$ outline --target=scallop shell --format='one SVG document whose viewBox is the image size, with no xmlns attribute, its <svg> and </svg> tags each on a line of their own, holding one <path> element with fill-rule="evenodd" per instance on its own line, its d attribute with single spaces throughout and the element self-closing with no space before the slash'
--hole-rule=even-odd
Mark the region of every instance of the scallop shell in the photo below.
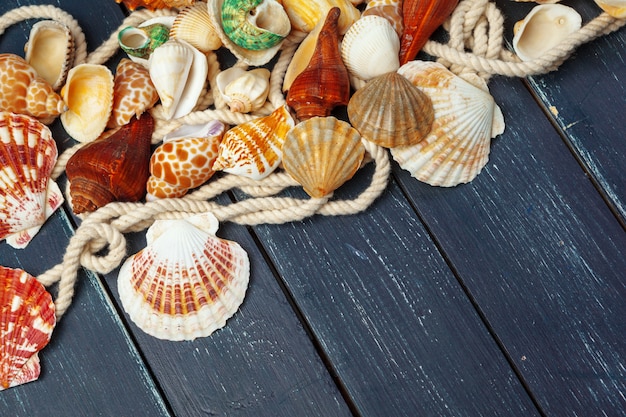
<svg viewBox="0 0 626 417">
<path fill-rule="evenodd" d="M 311 60 L 307 66 L 294 80 L 286 96 L 286 102 L 293 109 L 300 120 L 316 116 L 328 116 L 335 107 L 348 104 L 350 96 L 350 82 L 349 75 L 340 55 L 338 29 L 337 25 L 340 12 L 340 8 L 334 7 L 328 13 L 318 36 L 315 48 Z"/>
<path fill-rule="evenodd" d="M 600 8 L 613 17 L 621 19 L 626 18 L 626 0 L 594 0 L 595 2 Z"/>
<path fill-rule="evenodd" d="M 520 59 L 527 61 L 539 58 L 573 33 L 580 29 L 582 22 L 582 18 L 580 14 L 571 7 L 559 4 L 542 4 L 534 7 L 530 12 L 523 20 L 516 23 L 514 31 L 513 48 Z"/>
<path fill-rule="evenodd" d="M 129 26 L 122 29 L 118 34 L 118 41 L 120 48 L 130 56 L 142 59 L 148 59 L 154 50 L 166 42 L 169 38 L 170 27 L 161 23 L 156 23 L 138 27 Z"/>
<path fill-rule="evenodd" d="M 133 116 L 138 117 L 142 115 L 145 111 L 153 107 L 159 98 L 158 94 L 150 78 L 149 71 L 141 65 L 126 58 L 122 58 L 117 66 L 114 81 L 113 102 L 111 115 L 107 127 L 112 128 L 124 125 L 130 122 Z"/>
<path fill-rule="evenodd" d="M 230 173 L 247 177 L 258 180 L 266 177 L 278 167 L 282 160 L 282 147 L 287 133 L 294 125 L 294 121 L 286 107 L 281 105 L 269 115 L 239 125 L 226 132 L 218 150 L 218 157 L 213 166 L 214 171 L 221 170 Z"/>
<path fill-rule="evenodd" d="M 341 35 L 345 34 L 349 27 L 361 17 L 361 12 L 348 0 L 310 0 L 306 1 L 296 0 L 283 0 L 282 3 L 294 29 L 307 33 L 311 32 L 319 23 L 324 21 L 329 11 L 334 7 L 338 7 L 341 11 L 338 26 L 338 30 Z"/>
<path fill-rule="evenodd" d="M 150 159 L 150 176 L 147 183 L 147 200 L 153 200 L 159 198 L 175 198 L 184 196 L 190 189 L 200 186 L 211 178 L 215 172 L 212 167 L 217 157 L 219 144 L 227 127 L 220 121 L 212 121 L 202 125 L 184 125 L 172 133 L 173 139 L 165 138 L 163 144 L 156 148 Z"/>
<path fill-rule="evenodd" d="M 187 42 L 203 53 L 207 53 L 218 49 L 222 46 L 222 42 L 217 32 L 209 15 L 207 5 L 200 1 L 192 6 L 186 7 L 179 12 L 176 17 L 170 31 L 170 36 L 175 39 L 181 39 Z"/>
<path fill-rule="evenodd" d="M 320 198 L 332 192 L 354 176 L 363 161 L 365 149 L 362 143 L 360 134 L 349 123 L 330 117 L 315 117 L 299 123 L 289 132 L 283 146 L 283 162 L 285 170 L 297 181 L 301 184 L 306 192 L 314 198 Z"/>
<path fill-rule="evenodd" d="M 61 115 L 61 122 L 67 133 L 75 140 L 85 143 L 91 142 L 100 136 L 104 131 L 111 115 L 113 103 L 114 77 L 110 70 L 105 65 L 89 64 L 80 64 L 69 71 L 66 83 L 60 92 L 69 109 Z"/>
<path fill-rule="evenodd" d="M 416 178 L 431 185 L 449 187 L 468 182 L 475 178 L 488 161 L 491 138 L 504 132 L 504 121 L 501 111 L 488 92 L 485 83 L 479 88 L 452 73 L 439 63 L 422 61 L 413 61 L 402 66 L 398 71 L 431 97 L 435 111 L 435 118 L 431 131 L 425 139 L 416 145 L 391 149 L 392 156 L 402 168 L 408 171 Z"/>
<path fill-rule="evenodd" d="M 50 177 L 57 159 L 57 147 L 49 129 L 32 117 L 5 112 L 0 112 L 0 239 L 6 239 L 9 244 L 16 248 L 24 248 L 50 215 L 62 204 L 63 198 L 58 186 Z"/>
<path fill-rule="evenodd" d="M 414 59 L 417 54 L 422 48 L 437 28 L 443 24 L 446 19 L 450 16 L 458 4 L 459 0 L 403 0 L 403 6 L 402 6 L 404 30 L 400 40 L 400 64 L 402 65 Z"/>
<path fill-rule="evenodd" d="M 153 52 L 149 60 L 149 67 L 150 77 L 158 92 L 166 119 L 178 118 L 186 115 L 192 111 L 195 106 L 207 80 L 208 70 L 208 62 L 206 56 L 188 43 L 179 39 L 171 39 Z"/>
<path fill-rule="evenodd" d="M 370 0 L 362 14 L 362 18 L 369 15 L 375 15 L 380 16 L 388 20 L 398 35 L 401 36 L 403 32 L 403 23 L 402 10 L 403 0 Z"/>
<path fill-rule="evenodd" d="M 0 111 L 6 111 L 33 116 L 43 123 L 48 124 L 67 109 L 65 102 L 54 90 L 50 84 L 41 77 L 37 73 L 24 59 L 14 54 L 0 54 L 0 75 L 2 79 L 0 86 Z"/>
<path fill-rule="evenodd" d="M 2 390 L 35 380 L 39 377 L 40 367 L 37 353 L 47 345 L 56 323 L 55 308 L 52 298 L 41 283 L 34 277 L 22 270 L 0 266 L 0 390 Z"/>
<path fill-rule="evenodd" d="M 157 220 L 147 231 L 147 247 L 124 261 L 118 276 L 118 287 L 122 305 L 132 320 L 145 332 L 157 338 L 169 340 L 192 340 L 199 337 L 206 337 L 225 325 L 227 320 L 236 313 L 244 299 L 249 280 L 250 266 L 247 254 L 237 243 L 219 238 L 215 236 L 218 224 L 217 219 L 209 212 L 185 219 L 175 220 Z"/>
<path fill-rule="evenodd" d="M 222 28 L 230 40 L 240 47 L 250 50 L 263 50 L 279 45 L 291 30 L 291 25 L 287 14 L 280 3 L 275 0 L 224 0 L 221 7 Z"/>
<path fill-rule="evenodd" d="M 270 85 L 269 81 L 270 77 L 270 70 L 263 68 L 258 68 L 247 71 L 239 67 L 231 67 L 219 73 L 216 78 L 216 84 L 217 88 L 225 102 L 233 112 L 247 113 L 255 111 L 261 108 L 265 103 L 269 93 Z"/>
<path fill-rule="evenodd" d="M 116 0 L 117 4 L 118 3 L 124 4 L 130 11 L 136 10 L 135 9 L 140 7 L 144 7 L 150 10 L 162 9 L 171 8 L 180 8 L 194 4 L 196 0 Z"/>
<path fill-rule="evenodd" d="M 367 80 L 389 72 L 395 72 L 400 67 L 398 54 L 400 47 L 399 37 L 388 20 L 379 16 L 371 15 L 363 17 L 353 24 L 344 36 L 341 46 L 341 56 L 349 72 L 360 79 Z"/>
<path fill-rule="evenodd" d="M 208 2 L 208 11 L 215 29 L 223 44 L 236 58 L 245 63 L 252 66 L 261 66 L 266 64 L 275 56 L 282 46 L 282 42 L 268 48 L 256 50 L 251 49 L 247 49 L 238 45 L 227 36 L 223 28 L 222 10 L 222 6 L 225 0 L 213 0 Z"/>
<path fill-rule="evenodd" d="M 434 117 L 434 112 L 430 98 L 404 77 L 396 72 L 391 72 L 377 77 L 371 80 L 363 87 L 355 92 L 350 100 L 347 108 L 349 120 L 365 139 L 384 147 L 394 147 L 415 144 L 423 140 L 430 130 Z"/>
<path fill-rule="evenodd" d="M 44 20 L 36 23 L 32 26 L 27 44 L 25 46 L 25 61 L 34 68 L 40 76 L 48 82 L 55 91 L 61 88 L 65 82 L 69 69 L 73 66 L 74 56 L 74 42 L 69 28 L 65 25 L 59 22 L 52 20 Z"/>
<path fill-rule="evenodd" d="M 146 182 L 149 176 L 150 143 L 154 127 L 154 121 L 148 112 L 139 119 L 132 119 L 131 122 L 121 127 L 108 136 L 104 136 L 82 147 L 71 156 L 66 165 L 66 172 L 70 185 L 69 190 L 73 212 L 77 214 L 94 211 L 113 201 L 138 201 L 143 197 L 146 191 Z"/>
</svg>

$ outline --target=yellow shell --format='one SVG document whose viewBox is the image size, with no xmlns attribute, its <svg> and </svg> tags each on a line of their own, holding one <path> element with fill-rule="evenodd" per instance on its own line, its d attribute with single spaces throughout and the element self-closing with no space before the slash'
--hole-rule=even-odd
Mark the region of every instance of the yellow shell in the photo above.
<svg viewBox="0 0 626 417">
<path fill-rule="evenodd" d="M 110 70 L 105 65 L 89 64 L 80 64 L 69 71 L 66 84 L 60 92 L 69 109 L 61 115 L 61 121 L 66 131 L 73 139 L 84 143 L 94 141 L 104 132 L 112 111 L 113 102 L 114 78 Z"/>
<path fill-rule="evenodd" d="M 275 110 L 269 115 L 239 125 L 227 131 L 220 145 L 217 159 L 213 167 L 216 171 L 220 170 L 230 173 L 247 177 L 258 180 L 266 177 L 278 167 L 282 160 L 282 146 L 288 131 L 294 126 L 294 120 L 284 105 Z"/>
<path fill-rule="evenodd" d="M 363 161 L 365 149 L 362 143 L 360 134 L 346 122 L 337 119 L 331 116 L 325 117 L 314 117 L 298 124 L 289 132 L 283 146 L 283 163 L 286 171 L 303 186 L 304 190 L 312 197 L 319 198 L 328 195 L 354 176 Z"/>
<path fill-rule="evenodd" d="M 310 33 L 319 22 L 324 20 L 330 9 L 334 7 L 339 7 L 341 11 L 339 22 L 339 34 L 345 34 L 349 27 L 360 18 L 361 14 L 359 10 L 348 0 L 309 0 L 305 1 L 299 0 L 283 0 L 283 5 L 289 17 L 292 27 L 300 31 Z"/>
<path fill-rule="evenodd" d="M 283 91 L 287 91 L 290 87 L 295 79 L 308 65 L 312 57 L 315 50 L 319 34 L 323 26 L 324 21 L 322 19 L 315 27 L 303 40 L 298 47 L 287 68 L 283 81 Z"/>
<path fill-rule="evenodd" d="M 626 18 L 626 1 L 622 0 L 594 0 L 599 7 L 607 13 L 612 16 L 621 19 Z"/>
<path fill-rule="evenodd" d="M 170 37 L 184 40 L 199 50 L 204 53 L 219 49 L 223 44 L 208 13 L 207 6 L 204 2 L 198 2 L 191 6 L 183 8 L 177 15 L 170 30 Z"/>
</svg>

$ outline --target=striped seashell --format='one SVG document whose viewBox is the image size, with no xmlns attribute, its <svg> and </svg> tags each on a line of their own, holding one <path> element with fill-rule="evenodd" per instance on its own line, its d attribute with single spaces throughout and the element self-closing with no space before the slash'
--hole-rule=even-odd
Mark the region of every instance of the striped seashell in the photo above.
<svg viewBox="0 0 626 417">
<path fill-rule="evenodd" d="M 222 41 L 218 35 L 207 9 L 207 4 L 203 2 L 198 2 L 191 6 L 183 8 L 176 16 L 169 33 L 171 38 L 185 40 L 200 51 L 206 53 L 219 49 L 222 45 Z"/>
<path fill-rule="evenodd" d="M 265 178 L 279 166 L 282 160 L 282 147 L 287 133 L 294 125 L 294 121 L 286 106 L 282 105 L 275 110 L 269 115 L 239 125 L 226 132 L 218 151 L 218 157 L 213 166 L 214 171 L 219 170 L 257 180 Z"/>
<path fill-rule="evenodd" d="M 36 278 L 22 270 L 0 266 L 0 391 L 12 387 L 35 380 L 39 377 L 40 371 L 38 352 L 45 347 L 48 343 L 56 323 L 55 307 L 51 296 L 44 287 Z"/>
<path fill-rule="evenodd" d="M 224 326 L 229 318 L 233 316 L 243 302 L 249 280 L 250 266 L 247 254 L 237 243 L 216 237 L 218 221 L 211 213 L 204 213 L 184 219 L 170 220 L 157 220 L 147 231 L 147 247 L 127 259 L 120 269 L 118 276 L 118 287 L 122 306 L 131 318 L 143 331 L 157 338 L 169 340 L 192 340 L 199 337 L 205 337 Z"/>
</svg>

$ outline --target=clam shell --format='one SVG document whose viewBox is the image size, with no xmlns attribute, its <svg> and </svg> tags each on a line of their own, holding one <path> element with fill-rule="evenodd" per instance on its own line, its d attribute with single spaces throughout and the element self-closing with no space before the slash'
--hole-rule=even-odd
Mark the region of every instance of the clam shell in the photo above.
<svg viewBox="0 0 626 417">
<path fill-rule="evenodd" d="M 22 270 L 0 266 L 0 390 L 2 390 L 37 379 L 40 371 L 39 362 L 37 353 L 47 345 L 56 323 L 55 307 L 51 296 L 36 278 Z"/>
<path fill-rule="evenodd" d="M 233 112 L 247 113 L 255 111 L 261 108 L 265 103 L 269 93 L 270 85 L 269 81 L 270 77 L 270 71 L 264 68 L 258 68 L 247 71 L 239 67 L 231 67 L 219 73 L 216 78 L 216 82 L 217 88 L 225 102 Z"/>
<path fill-rule="evenodd" d="M 526 17 L 515 25 L 515 32 L 513 40 L 513 47 L 516 53 L 522 60 L 527 61 L 541 57 L 547 52 L 580 28 L 582 23 L 582 18 L 578 12 L 571 7 L 559 4 L 542 4 L 534 7 Z"/>
<path fill-rule="evenodd" d="M 338 30 L 341 35 L 345 34 L 349 27 L 361 17 L 361 12 L 348 0 L 310 0 L 306 1 L 296 0 L 283 0 L 282 3 L 291 22 L 292 27 L 302 32 L 308 33 L 312 31 L 317 24 L 324 21 L 329 11 L 334 7 L 338 7 L 341 11 L 338 26 Z"/>
<path fill-rule="evenodd" d="M 367 80 L 389 72 L 395 72 L 400 67 L 398 54 L 400 47 L 399 37 L 387 19 L 374 15 L 363 17 L 353 24 L 344 36 L 341 46 L 341 56 L 349 72 L 360 79 Z"/>
<path fill-rule="evenodd" d="M 180 8 L 194 4 L 197 0 L 116 0 L 117 4 L 118 3 L 124 4 L 130 11 L 134 11 L 137 8 L 143 7 L 151 10 L 171 8 Z"/>
<path fill-rule="evenodd" d="M 594 0 L 599 7 L 607 13 L 613 17 L 621 19 L 626 18 L 626 0 Z"/>
<path fill-rule="evenodd" d="M 422 61 L 413 61 L 402 66 L 398 71 L 431 97 L 435 112 L 435 118 L 431 131 L 424 140 L 416 145 L 391 149 L 392 156 L 402 168 L 410 172 L 412 176 L 431 185 L 449 187 L 468 182 L 475 178 L 488 161 L 491 138 L 504 132 L 504 120 L 500 110 L 486 89 L 486 83 L 479 88 L 452 73 L 439 63 Z"/>
<path fill-rule="evenodd" d="M 66 83 L 61 91 L 61 95 L 69 109 L 61 115 L 61 122 L 67 133 L 74 139 L 82 143 L 92 142 L 104 132 L 112 111 L 114 84 L 114 76 L 106 66 L 93 64 L 80 64 L 69 71 Z"/>
<path fill-rule="evenodd" d="M 283 146 L 283 162 L 285 170 L 297 181 L 301 184 L 306 192 L 314 198 L 320 198 L 332 192 L 354 176 L 363 161 L 365 149 L 362 143 L 360 134 L 349 123 L 330 117 L 315 117 L 299 123 L 289 132 Z"/>
<path fill-rule="evenodd" d="M 213 22 L 208 13 L 207 4 L 200 2 L 191 6 L 185 7 L 178 13 L 170 30 L 170 37 L 186 41 L 200 51 L 204 53 L 219 49 L 223 44 L 215 29 Z"/>
<path fill-rule="evenodd" d="M 13 247 L 22 248 L 26 245 L 48 218 L 63 202 L 63 197 L 55 182 L 49 178 L 57 159 L 57 147 L 49 129 L 32 117 L 5 112 L 0 112 L 0 239 L 5 239 Z"/>
<path fill-rule="evenodd" d="M 206 213 L 181 220 L 157 220 L 149 229 L 147 235 L 147 247 L 124 261 L 118 276 L 118 288 L 123 307 L 133 321 L 145 332 L 155 337 L 170 340 L 192 340 L 199 337 L 206 337 L 225 325 L 227 320 L 233 316 L 243 302 L 249 279 L 249 262 L 247 254 L 237 243 L 216 237 L 217 221 L 212 214 Z"/>
<path fill-rule="evenodd" d="M 226 132 L 218 150 L 218 157 L 213 166 L 214 171 L 221 170 L 230 173 L 247 177 L 258 180 L 266 177 L 278 167 L 282 160 L 282 147 L 287 133 L 294 125 L 294 121 L 286 107 L 281 105 L 269 115 L 239 125 Z"/>
<path fill-rule="evenodd" d="M 27 44 L 25 46 L 25 61 L 34 68 L 40 76 L 48 82 L 55 91 L 61 88 L 65 81 L 70 68 L 73 66 L 74 56 L 74 42 L 69 28 L 65 25 L 59 22 L 52 20 L 44 20 L 36 23 L 32 26 Z"/>
<path fill-rule="evenodd" d="M 404 77 L 396 72 L 391 72 L 377 77 L 371 80 L 363 87 L 355 92 L 351 98 L 347 108 L 349 120 L 365 139 L 384 147 L 391 147 L 404 146 L 420 142 L 430 130 L 434 117 L 434 112 L 430 98 Z"/>
<path fill-rule="evenodd" d="M 220 121 L 212 121 L 202 125 L 186 125 L 171 133 L 173 139 L 166 138 L 163 144 L 156 148 L 150 159 L 150 176 L 147 183 L 147 200 L 153 200 L 159 198 L 174 198 L 181 197 L 186 194 L 188 190 L 200 186 L 211 178 L 215 172 L 212 167 L 217 157 L 219 144 L 227 127 Z"/>
<path fill-rule="evenodd" d="M 71 156 L 66 165 L 66 173 L 70 184 L 69 192 L 73 211 L 77 214 L 94 211 L 113 201 L 139 201 L 146 193 L 146 182 L 149 176 L 150 145 L 154 126 L 154 121 L 148 112 L 139 119 L 132 119 L 131 122 L 121 127 L 108 136 L 104 136 L 82 147 Z"/>
<path fill-rule="evenodd" d="M 263 50 L 278 46 L 291 30 L 291 25 L 287 14 L 280 3 L 275 0 L 223 0 L 221 7 L 221 13 L 222 27 L 227 37 L 236 45 L 247 50 Z"/>
<path fill-rule="evenodd" d="M 380 16 L 388 20 L 398 35 L 401 36 L 403 32 L 404 24 L 403 26 L 402 8 L 403 0 L 370 0 L 362 14 L 362 18 L 369 15 L 375 15 Z"/>
<path fill-rule="evenodd" d="M 67 109 L 65 102 L 54 90 L 50 84 L 38 75 L 34 68 L 29 65 L 23 58 L 13 54 L 0 54 L 0 76 L 3 80 L 0 84 L 0 111 L 6 111 L 33 116 L 43 123 L 48 124 Z"/>
<path fill-rule="evenodd" d="M 114 85 L 112 111 L 107 127 L 112 128 L 128 124 L 133 116 L 138 117 L 147 110 L 153 107 L 159 98 L 157 91 L 150 78 L 149 71 L 142 65 L 125 58 L 122 58 L 118 64 L 114 78 Z"/>
<path fill-rule="evenodd" d="M 199 97 L 207 80 L 208 70 L 208 62 L 206 56 L 188 43 L 179 39 L 171 39 L 153 52 L 149 60 L 149 67 L 150 77 L 159 95 L 166 119 L 179 118 L 191 112 L 196 105 Z"/>
</svg>

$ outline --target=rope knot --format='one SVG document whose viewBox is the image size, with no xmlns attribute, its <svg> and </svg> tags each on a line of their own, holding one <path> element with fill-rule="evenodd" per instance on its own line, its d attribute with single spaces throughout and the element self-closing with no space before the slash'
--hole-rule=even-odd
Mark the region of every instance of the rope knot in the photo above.
<svg viewBox="0 0 626 417">
<path fill-rule="evenodd" d="M 91 223 L 79 228 L 75 237 L 78 245 L 82 246 L 79 257 L 81 265 L 90 270 L 100 273 L 105 274 L 110 272 L 120 264 L 126 255 L 126 241 L 123 234 L 117 229 L 110 224 L 102 223 Z"/>
</svg>

